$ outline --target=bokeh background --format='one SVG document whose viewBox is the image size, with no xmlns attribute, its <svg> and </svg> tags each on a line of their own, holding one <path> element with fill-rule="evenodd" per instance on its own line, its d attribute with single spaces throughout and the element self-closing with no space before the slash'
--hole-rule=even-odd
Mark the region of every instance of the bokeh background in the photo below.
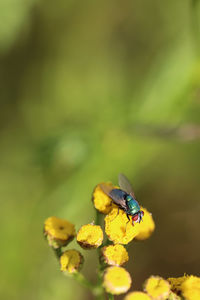
<svg viewBox="0 0 200 300">
<path fill-rule="evenodd" d="M 133 183 L 138 200 L 153 213 L 157 229 L 149 240 L 139 243 L 133 242 L 129 251 L 131 258 L 127 267 L 133 277 L 133 289 L 141 289 L 143 281 L 151 274 L 167 277 L 180 276 L 184 273 L 199 275 L 200 233 L 200 191 L 199 187 L 200 169 L 200 41 L 199 29 L 200 11 L 198 0 L 181 0 L 87 1 L 0 0 L 0 99 L 1 103 L 0 118 L 0 188 L 1 196 L 0 217 L 1 239 L 0 295 L 2 299 L 34 299 L 42 300 L 73 299 L 92 299 L 89 293 L 73 281 L 61 275 L 56 259 L 43 239 L 42 231 L 44 219 L 52 215 L 65 218 L 75 223 L 77 229 L 83 224 L 93 222 L 95 213 L 91 203 L 91 192 L 97 183 L 110 180 L 117 184 L 118 172 L 123 172 Z M 83 271 L 90 280 L 95 277 L 96 251 L 82 251 L 86 258 Z M 74 241 L 71 247 L 78 247 Z"/>
</svg>

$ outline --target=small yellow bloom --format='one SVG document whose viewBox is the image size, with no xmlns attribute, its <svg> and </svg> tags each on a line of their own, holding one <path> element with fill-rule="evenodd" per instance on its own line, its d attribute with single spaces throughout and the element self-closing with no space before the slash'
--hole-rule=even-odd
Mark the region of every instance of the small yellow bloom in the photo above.
<svg viewBox="0 0 200 300">
<path fill-rule="evenodd" d="M 154 299 L 156 300 L 163 299 L 161 300 L 167 299 L 168 296 L 170 292 L 170 286 L 169 282 L 158 276 L 151 276 L 145 283 L 145 290 L 148 294 L 150 296 Z"/>
<path fill-rule="evenodd" d="M 80 270 L 81 267 L 83 263 L 83 257 L 79 251 L 75 250 L 67 250 L 61 255 L 60 260 L 60 265 L 61 271 L 66 271 L 69 273 L 74 273 Z"/>
<path fill-rule="evenodd" d="M 193 276 L 191 275 L 181 284 L 181 288 L 182 294 L 186 300 L 199 300 L 200 298 L 200 277 Z"/>
<path fill-rule="evenodd" d="M 124 299 L 125 300 L 150 300 L 153 298 L 149 298 L 151 297 L 146 294 L 146 293 L 138 291 L 134 291 L 136 292 L 131 292 L 126 295 Z"/>
<path fill-rule="evenodd" d="M 112 294 L 115 295 L 120 295 L 118 294 L 126 293 L 130 288 L 132 280 L 130 275 L 124 268 L 120 267 L 113 266 L 106 269 L 104 273 L 103 284 L 103 285 L 107 292 Z"/>
<path fill-rule="evenodd" d="M 100 226 L 91 224 L 88 224 L 81 227 L 77 235 L 77 241 L 83 249 L 93 249 L 97 248 L 102 244 L 103 238 L 103 232 Z"/>
<path fill-rule="evenodd" d="M 104 193 L 100 187 L 100 184 L 98 184 L 95 188 L 94 190 L 92 199 L 95 207 L 98 211 L 104 214 L 108 214 L 111 210 L 113 205 L 113 201 L 112 200 L 109 196 Z M 105 184 L 114 188 L 116 188 L 110 183 L 103 183 Z"/>
<path fill-rule="evenodd" d="M 146 208 L 141 207 L 141 209 L 144 213 L 142 220 L 139 225 L 139 232 L 136 236 L 135 238 L 138 240 L 143 240 L 149 238 L 152 233 L 153 232 L 155 228 L 155 224 L 153 219 L 151 213 L 148 212 Z"/>
<path fill-rule="evenodd" d="M 51 246 L 55 248 L 59 248 L 59 247 L 67 245 L 74 237 L 76 234 L 75 230 L 75 226 L 66 220 L 61 219 L 53 216 L 54 217 L 50 217 L 47 219 L 46 220 L 44 224 L 44 233 L 47 238 L 50 245 Z"/>
<path fill-rule="evenodd" d="M 117 244 L 116 245 L 112 245 L 106 246 L 102 248 L 102 254 L 104 262 L 108 264 L 109 265 L 120 266 L 127 262 L 129 259 L 128 253 L 124 246 Z"/>
<path fill-rule="evenodd" d="M 184 281 L 189 277 L 188 275 L 184 275 L 184 276 L 176 278 L 169 278 L 167 279 L 171 286 L 171 290 L 176 293 L 182 292 L 181 291 L 181 286 Z"/>
<path fill-rule="evenodd" d="M 141 223 L 137 223 L 133 225 L 135 226 L 132 225 L 132 220 L 128 221 L 126 214 L 122 209 L 117 209 L 119 208 L 115 205 L 111 211 L 105 218 L 105 231 L 109 239 L 115 243 L 116 244 L 128 244 L 135 236 L 139 234 L 139 228 Z"/>
</svg>

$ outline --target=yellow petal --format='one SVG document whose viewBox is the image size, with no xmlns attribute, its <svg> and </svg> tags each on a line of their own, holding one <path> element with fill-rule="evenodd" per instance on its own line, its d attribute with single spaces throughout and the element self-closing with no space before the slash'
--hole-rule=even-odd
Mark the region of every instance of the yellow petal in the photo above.
<svg viewBox="0 0 200 300">
<path fill-rule="evenodd" d="M 112 294 L 114 295 L 118 295 L 124 293 L 125 293 L 130 289 L 131 283 L 132 281 L 129 273 L 123 268 L 114 266 L 115 267 L 110 267 L 105 270 L 104 275 L 103 281 L 103 285 L 107 292 Z"/>
<path fill-rule="evenodd" d="M 93 249 L 97 248 L 102 244 L 103 238 L 103 232 L 100 226 L 91 224 L 86 224 L 88 225 L 83 225 L 80 229 L 77 235 L 77 241 L 83 249 Z"/>
<path fill-rule="evenodd" d="M 44 225 L 44 233 L 48 240 L 50 245 L 56 248 L 66 245 L 73 239 L 76 234 L 75 230 L 75 226 L 66 220 L 58 218 L 54 216 L 47 218 Z"/>
<path fill-rule="evenodd" d="M 67 250 L 61 255 L 60 260 L 60 265 L 61 271 L 66 271 L 70 273 L 74 273 L 78 271 L 81 267 L 83 262 L 83 257 L 79 251 L 75 250 Z"/>
<path fill-rule="evenodd" d="M 120 266 L 127 262 L 129 258 L 128 253 L 124 246 L 116 244 L 117 245 L 112 245 L 106 246 L 102 248 L 102 254 L 104 262 L 108 264 L 109 265 Z"/>
<path fill-rule="evenodd" d="M 111 211 L 105 218 L 105 231 L 109 239 L 115 243 L 116 244 L 128 244 L 139 232 L 139 227 L 141 223 L 136 223 L 133 227 L 131 219 L 129 222 L 128 220 L 125 212 L 117 207 L 116 205 Z"/>
<path fill-rule="evenodd" d="M 151 276 L 145 283 L 145 290 L 148 294 L 150 296 L 155 300 L 158 300 L 163 299 L 161 300 L 167 299 L 168 296 L 170 292 L 170 286 L 169 282 L 158 276 Z"/>
<path fill-rule="evenodd" d="M 139 232 L 136 236 L 135 238 L 138 240 L 143 240 L 149 238 L 150 236 L 153 232 L 155 228 L 155 224 L 152 216 L 151 213 L 148 212 L 148 210 L 142 207 L 141 208 L 141 209 L 144 213 L 142 220 L 139 225 Z"/>
<path fill-rule="evenodd" d="M 113 201 L 112 200 L 109 196 L 104 193 L 100 187 L 100 184 L 98 184 L 95 188 L 93 194 L 92 200 L 93 200 L 94 207 L 100 212 L 104 214 L 108 214 L 111 210 L 113 205 Z M 104 183 L 105 185 L 112 186 L 114 189 L 115 187 L 110 183 Z"/>
</svg>

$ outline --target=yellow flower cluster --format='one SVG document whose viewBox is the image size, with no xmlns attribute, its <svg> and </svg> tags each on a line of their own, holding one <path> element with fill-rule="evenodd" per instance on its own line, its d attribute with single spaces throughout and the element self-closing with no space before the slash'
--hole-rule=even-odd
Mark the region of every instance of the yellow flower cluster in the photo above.
<svg viewBox="0 0 200 300">
<path fill-rule="evenodd" d="M 136 291 L 128 293 L 123 300 L 184 300 L 200 300 L 200 278 L 192 275 L 184 275 L 183 277 L 175 278 L 169 278 L 166 280 L 161 277 L 157 276 L 152 276 L 145 281 L 144 286 L 144 292 L 140 291 Z"/>
<path fill-rule="evenodd" d="M 93 202 L 96 209 L 101 213 L 106 214 L 105 220 L 105 232 L 109 239 L 111 241 L 115 244 L 127 244 L 133 240 L 134 238 L 138 240 L 143 240 L 149 238 L 155 228 L 155 224 L 153 220 L 152 216 L 145 208 L 141 207 L 144 213 L 144 215 L 141 222 L 136 224 L 132 225 L 132 220 L 128 221 L 126 214 L 123 210 L 118 208 L 118 206 L 114 204 L 111 198 L 103 192 L 101 188 L 99 183 L 96 187 L 93 193 Z M 103 183 L 109 187 L 118 188 L 109 183 Z"/>
<path fill-rule="evenodd" d="M 130 259 L 127 250 L 123 245 L 127 244 L 134 239 L 143 240 L 149 237 L 154 230 L 155 226 L 152 216 L 145 208 L 142 208 L 144 215 L 141 223 L 132 224 L 132 220 L 128 221 L 126 213 L 116 205 L 115 205 L 110 197 L 101 189 L 102 184 L 98 184 L 93 191 L 92 200 L 98 216 L 104 215 L 105 229 L 105 233 L 108 239 L 103 243 L 104 234 L 100 225 L 92 223 L 81 226 L 81 227 L 76 235 L 75 226 L 66 220 L 60 219 L 56 217 L 50 217 L 45 221 L 44 228 L 44 233 L 51 247 L 55 249 L 56 254 L 59 258 L 61 271 L 68 274 L 77 274 L 83 263 L 83 257 L 79 251 L 74 249 L 62 249 L 76 236 L 76 242 L 84 249 L 95 249 L 100 247 L 99 255 L 102 272 L 102 285 L 108 293 L 115 295 L 125 293 L 130 289 L 131 283 L 131 276 L 122 266 Z M 110 190 L 119 188 L 109 183 L 103 183 L 103 185 Z M 80 276 L 76 276 L 76 278 L 83 278 L 81 274 Z M 110 245 L 109 239 L 112 243 Z"/>
<path fill-rule="evenodd" d="M 68 221 L 54 217 L 49 217 L 44 224 L 44 234 L 49 244 L 54 250 L 59 259 L 61 271 L 67 274 L 72 274 L 76 280 L 89 288 L 95 296 L 97 292 L 104 290 L 108 293 L 114 295 L 119 295 L 128 292 L 132 284 L 132 280 L 128 271 L 122 267 L 129 259 L 129 255 L 127 250 L 124 245 L 130 243 L 133 239 L 141 241 L 150 237 L 155 228 L 155 224 L 151 214 L 146 208 L 140 207 L 144 213 L 141 222 L 132 224 L 132 220 L 128 220 L 126 213 L 115 204 L 112 200 L 101 188 L 106 187 L 111 190 L 118 188 L 110 183 L 103 183 L 96 186 L 92 196 L 92 200 L 97 213 L 96 223 L 92 223 L 81 226 L 81 227 L 76 235 L 75 226 Z M 183 277 L 175 278 L 169 278 L 166 280 L 158 276 L 151 276 L 144 282 L 144 291 L 135 291 L 129 292 L 123 300 L 200 300 L 200 277 L 185 275 Z M 91 283 L 79 272 L 82 266 L 84 260 L 82 254 L 77 250 L 64 248 L 76 237 L 77 242 L 82 248 L 87 250 L 99 248 L 99 261 L 100 261 L 98 285 L 93 287 Z M 100 216 L 104 217 L 104 222 L 105 236 L 103 230 L 99 224 L 101 224 Z"/>
</svg>

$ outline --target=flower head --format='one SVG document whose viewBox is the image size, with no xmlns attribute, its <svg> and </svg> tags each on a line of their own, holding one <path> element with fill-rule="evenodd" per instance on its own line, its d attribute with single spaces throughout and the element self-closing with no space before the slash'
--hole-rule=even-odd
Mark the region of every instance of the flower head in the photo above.
<svg viewBox="0 0 200 300">
<path fill-rule="evenodd" d="M 98 211 L 104 214 L 108 214 L 111 210 L 113 205 L 113 202 L 111 198 L 103 192 L 100 186 L 100 184 L 98 184 L 95 188 L 94 190 L 92 199 L 95 207 Z M 113 183 L 104 183 L 104 184 L 112 187 L 115 188 L 112 184 Z"/>
<path fill-rule="evenodd" d="M 171 290 L 176 293 L 182 292 L 181 291 L 181 286 L 184 281 L 189 277 L 188 275 L 184 275 L 184 276 L 176 278 L 169 278 L 167 279 L 171 286 Z"/>
<path fill-rule="evenodd" d="M 149 295 L 143 292 L 137 291 L 133 292 L 131 292 L 126 295 L 124 299 L 125 300 L 150 300 L 153 299 L 149 297 L 151 296 L 147 296 Z"/>
<path fill-rule="evenodd" d="M 186 280 L 185 279 L 181 285 L 181 288 L 182 294 L 186 300 L 199 300 L 200 298 L 200 277 L 192 276 L 193 275 L 189 276 L 188 277 Z"/>
<path fill-rule="evenodd" d="M 155 228 L 155 224 L 152 215 L 145 208 L 141 207 L 141 209 L 144 213 L 144 215 L 141 222 L 140 223 L 139 229 L 139 233 L 137 234 L 135 238 L 138 240 L 143 240 L 149 238 L 152 233 L 153 232 Z"/>
<path fill-rule="evenodd" d="M 66 271 L 69 273 L 74 273 L 80 270 L 81 267 L 83 263 L 83 257 L 79 251 L 75 250 L 67 250 L 61 255 L 60 260 L 60 265 L 61 271 Z"/>
<path fill-rule="evenodd" d="M 158 276 L 151 276 L 145 283 L 145 290 L 148 294 L 150 296 L 154 299 L 156 300 L 163 299 L 161 300 L 167 299 L 168 296 L 170 292 L 170 286 L 169 282 Z"/>
<path fill-rule="evenodd" d="M 102 251 L 102 253 L 103 261 L 109 265 L 120 266 L 127 262 L 129 258 L 128 253 L 124 246 L 117 244 L 115 245 L 111 245 L 103 247 L 101 251 Z"/>
<path fill-rule="evenodd" d="M 130 288 L 132 280 L 131 279 L 130 275 L 124 268 L 120 267 L 113 266 L 106 269 L 104 273 L 103 284 L 103 285 L 107 292 L 112 294 L 117 295 L 124 293 L 126 293 Z"/>
<path fill-rule="evenodd" d="M 82 226 L 77 234 L 77 241 L 83 249 L 93 249 L 97 248 L 102 244 L 103 238 L 103 232 L 100 226 L 91 224 L 87 224 Z"/>
<path fill-rule="evenodd" d="M 119 208 L 115 205 L 111 211 L 105 218 L 105 231 L 109 239 L 115 243 L 116 244 L 128 244 L 135 236 L 139 234 L 139 228 L 141 223 L 136 223 L 133 227 L 132 222 L 132 220 L 128 221 L 126 214 L 122 209 L 117 209 Z"/>
<path fill-rule="evenodd" d="M 61 219 L 53 216 L 54 217 L 50 217 L 45 221 L 44 226 L 44 235 L 46 236 L 49 243 L 51 247 L 58 248 L 67 245 L 74 237 L 76 234 L 75 230 L 75 226 L 66 220 Z"/>
</svg>

